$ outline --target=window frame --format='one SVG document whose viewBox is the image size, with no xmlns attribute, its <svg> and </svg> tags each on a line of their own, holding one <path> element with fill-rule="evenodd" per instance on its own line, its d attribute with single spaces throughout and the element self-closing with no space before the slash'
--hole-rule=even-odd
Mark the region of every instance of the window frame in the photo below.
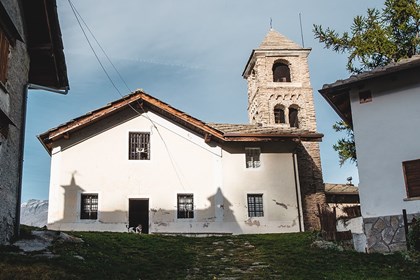
<svg viewBox="0 0 420 280">
<path fill-rule="evenodd" d="M 80 220 L 97 220 L 98 218 L 99 202 L 99 197 L 98 193 L 81 193 L 80 210 Z M 86 203 L 86 199 L 90 200 L 88 201 L 90 202 Z M 86 210 L 86 206 L 88 206 L 87 208 Z"/>
<path fill-rule="evenodd" d="M 261 148 L 259 147 L 245 147 L 245 165 L 247 169 L 257 169 L 261 167 Z M 254 159 L 255 151 L 257 151 L 257 158 L 256 160 Z"/>
<path fill-rule="evenodd" d="M 264 194 L 262 193 L 247 193 L 247 199 L 248 217 L 251 218 L 260 218 L 264 217 Z"/>
<path fill-rule="evenodd" d="M 151 149 L 150 132 L 139 132 L 131 131 L 129 132 L 128 143 L 128 159 L 131 160 L 150 160 L 151 156 Z M 143 141 L 147 141 L 144 144 Z"/>
<path fill-rule="evenodd" d="M 194 219 L 194 195 L 191 193 L 178 193 L 177 196 L 177 219 Z M 184 199 L 189 201 L 181 201 L 181 199 Z M 183 206 L 181 209 L 181 205 Z"/>
<path fill-rule="evenodd" d="M 417 160 L 411 160 L 402 162 L 403 173 L 404 177 L 406 192 L 407 198 L 420 198 L 420 159 L 415 159 Z"/>
<path fill-rule="evenodd" d="M 290 127 L 299 128 L 299 108 L 293 106 L 289 107 L 288 112 L 289 123 Z M 295 116 L 292 116 L 292 114 L 295 114 Z M 292 121 L 293 118 L 293 123 Z"/>
<path fill-rule="evenodd" d="M 276 105 L 273 110 L 274 116 L 274 123 L 277 124 L 284 124 L 286 123 L 286 119 L 285 108 L 281 105 Z"/>
<path fill-rule="evenodd" d="M 6 84 L 8 76 L 8 68 L 9 60 L 10 46 L 11 44 L 5 30 L 0 23 L 0 82 L 4 85 Z"/>
</svg>

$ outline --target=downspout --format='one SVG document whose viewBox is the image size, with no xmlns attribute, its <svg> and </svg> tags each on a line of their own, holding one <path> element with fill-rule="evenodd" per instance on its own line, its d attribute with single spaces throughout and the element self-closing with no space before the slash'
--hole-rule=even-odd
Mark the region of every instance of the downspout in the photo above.
<svg viewBox="0 0 420 280">
<path fill-rule="evenodd" d="M 19 172 L 18 187 L 16 201 L 17 201 L 16 208 L 16 216 L 15 237 L 17 237 L 20 235 L 20 223 L 21 201 L 22 188 L 23 176 L 23 168 L 24 152 L 25 134 L 26 126 L 27 100 L 29 84 L 24 87 L 23 98 L 21 113 L 21 117 L 20 138 L 20 151 L 19 160 Z"/>
<path fill-rule="evenodd" d="M 300 183 L 298 173 L 297 159 L 297 155 L 295 151 L 292 153 L 294 172 L 295 186 L 297 205 L 298 214 L 299 226 L 299 231 L 302 232 L 303 225 L 302 214 L 301 191 L 300 193 Z"/>
<path fill-rule="evenodd" d="M 16 237 L 20 235 L 20 223 L 21 201 L 22 190 L 23 176 L 23 171 L 24 151 L 25 141 L 26 119 L 27 109 L 28 89 L 36 89 L 48 91 L 65 95 L 69 92 L 69 87 L 67 87 L 63 90 L 60 90 L 52 88 L 34 84 L 28 83 L 24 88 L 22 108 L 21 121 L 22 121 L 20 135 L 21 142 L 20 143 L 20 150 L 21 152 L 19 156 L 19 178 L 17 194 L 16 214 L 16 218 L 15 235 Z"/>
</svg>

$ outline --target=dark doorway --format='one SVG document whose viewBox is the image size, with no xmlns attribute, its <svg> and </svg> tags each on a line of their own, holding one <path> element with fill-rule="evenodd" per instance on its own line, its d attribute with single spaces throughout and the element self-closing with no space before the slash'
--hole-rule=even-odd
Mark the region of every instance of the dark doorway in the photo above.
<svg viewBox="0 0 420 280">
<path fill-rule="evenodd" d="M 129 227 L 137 227 L 140 223 L 142 226 L 142 233 L 146 233 L 146 235 L 149 231 L 149 200 L 147 199 L 129 199 Z"/>
</svg>

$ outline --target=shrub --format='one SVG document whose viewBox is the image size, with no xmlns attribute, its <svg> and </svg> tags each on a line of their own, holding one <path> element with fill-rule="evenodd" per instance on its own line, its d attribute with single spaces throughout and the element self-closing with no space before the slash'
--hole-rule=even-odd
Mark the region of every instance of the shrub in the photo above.
<svg viewBox="0 0 420 280">
<path fill-rule="evenodd" d="M 414 218 L 410 229 L 408 233 L 408 238 L 407 242 L 409 243 L 410 247 L 411 248 L 415 250 L 420 251 L 420 219 L 415 220 Z"/>
</svg>

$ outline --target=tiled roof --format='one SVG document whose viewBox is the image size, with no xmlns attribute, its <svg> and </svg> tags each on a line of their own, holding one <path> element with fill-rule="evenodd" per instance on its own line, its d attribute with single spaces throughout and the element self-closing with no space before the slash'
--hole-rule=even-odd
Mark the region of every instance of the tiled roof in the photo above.
<svg viewBox="0 0 420 280">
<path fill-rule="evenodd" d="M 265 126 L 254 124 L 256 125 L 250 124 L 235 124 L 213 123 L 205 123 L 209 126 L 220 131 L 225 135 L 244 134 L 270 134 L 274 135 L 281 134 L 293 135 L 308 134 L 308 135 L 313 134 L 318 134 L 307 130 L 285 127 L 274 125 L 269 126 L 263 125 Z"/>
<path fill-rule="evenodd" d="M 325 183 L 325 192 L 331 194 L 358 194 L 359 192 L 358 188 L 353 185 L 347 184 L 335 184 Z"/>
<path fill-rule="evenodd" d="M 121 98 L 93 111 L 62 124 L 45 132 L 38 136 L 38 138 L 47 150 L 51 152 L 53 142 L 63 138 L 68 138 L 74 132 L 90 125 L 116 112 L 129 107 L 141 114 L 150 110 L 156 113 L 172 120 L 182 126 L 192 130 L 203 136 L 205 141 L 234 142 L 238 141 L 247 142 L 267 141 L 290 140 L 321 141 L 323 135 L 319 133 L 310 131 L 292 128 L 285 128 L 278 126 L 266 126 L 239 124 L 226 124 L 206 123 L 187 114 L 163 102 L 158 99 L 147 94 L 140 90 L 137 91 Z"/>
<path fill-rule="evenodd" d="M 409 69 L 415 67 L 420 67 L 420 55 L 415 55 L 410 58 L 404 59 L 397 62 L 392 62 L 385 66 L 378 67 L 370 71 L 367 71 L 357 75 L 353 75 L 346 79 L 342 80 L 338 80 L 331 84 L 324 84 L 322 90 L 342 86 L 346 86 L 346 85 L 365 80 L 385 75 L 398 71 Z"/>
<path fill-rule="evenodd" d="M 403 78 L 407 72 L 411 72 L 412 75 L 420 72 L 420 55 L 415 55 L 410 58 L 401 60 L 397 62 L 393 62 L 385 66 L 376 68 L 357 75 L 353 75 L 346 79 L 342 80 L 338 80 L 335 82 L 330 84 L 326 84 L 319 91 L 321 94 L 337 113 L 348 125 L 352 126 L 352 118 L 349 93 L 350 93 L 351 89 L 362 86 L 376 79 L 385 79 L 387 76 L 399 74 Z"/>
</svg>

